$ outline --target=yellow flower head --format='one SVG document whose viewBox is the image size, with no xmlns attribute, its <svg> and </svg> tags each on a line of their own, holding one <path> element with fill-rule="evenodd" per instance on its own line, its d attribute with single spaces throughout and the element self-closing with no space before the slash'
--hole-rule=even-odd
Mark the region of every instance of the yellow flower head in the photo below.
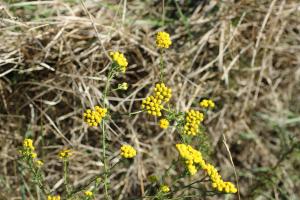
<svg viewBox="0 0 300 200">
<path fill-rule="evenodd" d="M 159 126 L 163 129 L 165 129 L 169 127 L 169 121 L 166 119 L 164 118 L 159 121 Z"/>
<path fill-rule="evenodd" d="M 161 104 L 162 102 L 161 100 L 154 97 L 154 96 L 150 96 L 148 97 L 142 101 L 142 103 L 141 108 L 147 111 L 148 114 L 155 116 L 162 116 L 161 109 L 163 109 L 163 105 Z"/>
<path fill-rule="evenodd" d="M 168 193 L 170 190 L 169 186 L 167 185 L 161 185 L 160 187 L 160 191 L 164 193 Z"/>
<path fill-rule="evenodd" d="M 193 175 L 197 173 L 197 169 L 196 165 L 202 168 L 206 166 L 205 162 L 202 156 L 201 152 L 194 149 L 189 145 L 183 144 L 176 144 L 176 147 L 180 155 L 185 161 L 187 168 L 190 174 Z"/>
<path fill-rule="evenodd" d="M 128 65 L 128 64 L 127 60 L 123 54 L 117 51 L 115 52 L 110 52 L 110 55 L 114 62 L 118 65 L 121 72 L 124 73 L 125 73 L 126 69 Z"/>
<path fill-rule="evenodd" d="M 172 91 L 171 88 L 166 87 L 164 83 L 160 83 L 156 84 L 156 85 L 154 89 L 155 94 L 154 96 L 158 99 L 163 100 L 161 101 L 167 102 L 169 101 L 172 95 Z"/>
<path fill-rule="evenodd" d="M 172 43 L 171 38 L 170 40 L 170 35 L 168 33 L 164 32 L 158 32 L 156 36 L 156 46 L 159 48 L 169 48 L 169 47 Z"/>
<path fill-rule="evenodd" d="M 86 191 L 84 192 L 85 196 L 90 197 L 94 196 L 92 195 L 94 194 L 90 191 Z"/>
<path fill-rule="evenodd" d="M 65 160 L 63 159 L 67 159 L 74 153 L 70 150 L 67 149 L 65 150 L 60 151 L 58 155 L 60 159 Z"/>
<path fill-rule="evenodd" d="M 50 196 L 47 197 L 47 200 L 60 200 L 61 199 L 59 195 L 55 196 L 48 195 Z"/>
<path fill-rule="evenodd" d="M 204 117 L 203 113 L 193 110 L 191 110 L 186 113 L 186 123 L 184 127 L 184 134 L 195 136 L 197 133 L 198 135 L 200 123 L 203 121 Z"/>
<path fill-rule="evenodd" d="M 123 84 L 118 84 L 118 89 L 123 90 L 127 90 L 128 88 L 128 84 L 125 82 L 121 83 Z"/>
<path fill-rule="evenodd" d="M 212 100 L 208 99 L 206 99 L 202 100 L 199 104 L 201 107 L 206 108 L 212 108 L 212 110 L 215 106 L 215 104 Z"/>
<path fill-rule="evenodd" d="M 40 167 L 44 165 L 44 162 L 40 160 L 36 160 L 35 162 L 38 167 Z"/>
<path fill-rule="evenodd" d="M 120 149 L 121 153 L 121 157 L 122 156 L 125 158 L 131 158 L 135 157 L 137 153 L 136 151 L 132 146 L 128 145 L 122 145 Z"/>
<path fill-rule="evenodd" d="M 86 110 L 83 115 L 84 119 L 84 120 L 89 126 L 93 126 L 95 127 L 99 125 L 102 119 L 106 116 L 107 110 L 106 108 L 102 108 L 98 106 L 95 106 L 93 110 L 89 109 Z"/>
<path fill-rule="evenodd" d="M 204 169 L 206 171 L 210 178 L 212 182 L 212 187 L 217 189 L 217 190 L 221 192 L 232 193 L 236 193 L 237 191 L 237 190 L 234 184 L 230 182 L 224 182 L 216 169 L 213 165 L 209 164 L 208 163 Z"/>
<path fill-rule="evenodd" d="M 23 148 L 28 150 L 33 151 L 35 150 L 35 147 L 33 145 L 33 140 L 31 139 L 24 139 L 23 144 Z"/>
<path fill-rule="evenodd" d="M 230 182 L 224 182 L 218 172 L 214 166 L 210 164 L 205 162 L 202 156 L 201 152 L 194 149 L 189 145 L 183 144 L 176 144 L 176 147 L 180 155 L 185 161 L 188 170 L 191 176 L 197 173 L 198 168 L 200 168 L 204 170 L 210 178 L 210 179 L 212 183 L 212 187 L 217 189 L 219 192 L 234 193 L 238 192 L 234 184 Z"/>
</svg>

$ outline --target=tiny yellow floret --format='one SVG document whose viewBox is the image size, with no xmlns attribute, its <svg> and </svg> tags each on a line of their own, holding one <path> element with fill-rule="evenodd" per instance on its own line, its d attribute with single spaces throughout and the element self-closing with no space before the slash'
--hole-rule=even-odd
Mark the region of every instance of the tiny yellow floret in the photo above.
<svg viewBox="0 0 300 200">
<path fill-rule="evenodd" d="M 171 38 L 170 40 L 170 35 L 166 32 L 158 32 L 156 36 L 156 46 L 159 48 L 169 48 L 169 47 L 172 43 Z"/>
<path fill-rule="evenodd" d="M 208 99 L 203 99 L 199 104 L 201 107 L 206 108 L 212 108 L 212 110 L 215 106 L 215 104 L 212 100 Z"/>
<path fill-rule="evenodd" d="M 50 196 L 47 197 L 47 200 L 60 200 L 61 199 L 59 195 L 55 196 L 48 195 Z"/>
<path fill-rule="evenodd" d="M 73 153 L 71 150 L 67 149 L 65 150 L 60 151 L 58 155 L 60 159 L 65 160 L 63 159 L 68 159 Z"/>
<path fill-rule="evenodd" d="M 86 191 L 84 192 L 85 196 L 90 197 L 94 196 L 92 195 L 94 194 L 90 191 Z"/>
<path fill-rule="evenodd" d="M 121 152 L 121 156 L 125 158 L 131 158 L 135 157 L 137 153 L 136 151 L 132 146 L 128 145 L 122 145 L 120 149 Z"/>
<path fill-rule="evenodd" d="M 40 167 L 44 165 L 44 162 L 40 160 L 36 160 L 35 162 L 38 167 Z"/>
<path fill-rule="evenodd" d="M 123 90 L 127 90 L 128 88 L 128 84 L 126 82 L 122 82 L 124 83 L 118 84 L 118 89 Z"/>
<path fill-rule="evenodd" d="M 110 52 L 110 55 L 114 62 L 118 65 L 119 69 L 122 73 L 125 73 L 126 69 L 128 65 L 127 59 L 125 58 L 124 54 L 121 53 L 117 51 L 115 52 Z"/>
<path fill-rule="evenodd" d="M 161 185 L 160 187 L 160 191 L 164 193 L 168 193 L 170 190 L 169 186 L 167 185 Z"/>
<path fill-rule="evenodd" d="M 163 129 L 167 129 L 169 126 L 169 121 L 166 119 L 164 118 L 159 121 L 159 126 Z"/>
</svg>

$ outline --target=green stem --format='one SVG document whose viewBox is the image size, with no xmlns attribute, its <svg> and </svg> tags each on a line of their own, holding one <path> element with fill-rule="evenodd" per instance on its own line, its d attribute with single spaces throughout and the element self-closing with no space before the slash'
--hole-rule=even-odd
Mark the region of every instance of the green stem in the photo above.
<svg viewBox="0 0 300 200">
<path fill-rule="evenodd" d="M 104 171 L 105 171 L 104 178 L 104 182 L 105 194 L 105 198 L 108 199 L 109 199 L 108 190 L 108 184 L 107 186 L 108 178 L 107 169 L 106 152 L 106 135 L 105 130 L 106 130 L 104 121 L 102 120 L 101 124 L 102 128 L 102 141 L 103 151 L 103 155 Z"/>
<path fill-rule="evenodd" d="M 164 63 L 163 56 L 163 52 L 162 51 L 164 50 L 160 50 L 160 82 L 163 82 L 164 74 Z"/>
<path fill-rule="evenodd" d="M 102 131 L 102 141 L 103 155 L 104 173 L 104 180 L 105 198 L 108 199 L 109 199 L 108 188 L 108 172 L 106 156 L 106 126 L 103 119 L 101 123 Z M 114 67 L 112 66 L 108 73 L 108 76 L 105 85 L 105 87 L 103 95 L 103 105 L 105 108 L 109 108 L 109 105 L 110 104 L 106 105 L 107 96 L 109 91 L 110 82 L 114 76 L 115 74 Z"/>
<path fill-rule="evenodd" d="M 68 161 L 66 160 L 63 161 L 64 167 L 64 183 L 66 191 L 66 195 L 68 198 L 70 191 L 69 192 L 68 180 Z"/>
</svg>

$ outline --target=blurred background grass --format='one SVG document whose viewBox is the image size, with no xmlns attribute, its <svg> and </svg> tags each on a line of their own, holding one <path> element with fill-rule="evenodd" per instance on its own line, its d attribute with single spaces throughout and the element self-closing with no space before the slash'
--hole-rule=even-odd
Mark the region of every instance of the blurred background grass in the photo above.
<svg viewBox="0 0 300 200">
<path fill-rule="evenodd" d="M 58 151 L 66 147 L 71 147 L 77 151 L 71 162 L 71 178 L 76 187 L 103 169 L 99 159 L 101 148 L 99 129 L 88 129 L 81 119 L 84 109 L 100 103 L 108 63 L 107 52 L 117 50 L 124 52 L 129 62 L 128 72 L 113 82 L 114 87 L 123 80 L 129 83 L 129 91 L 112 93 L 109 97 L 114 112 L 110 124 L 109 147 L 109 158 L 117 156 L 117 150 L 123 142 L 130 142 L 140 153 L 132 164 L 120 166 L 112 176 L 110 186 L 116 200 L 140 197 L 150 184 L 148 176 L 162 174 L 177 156 L 174 145 L 178 140 L 175 130 L 162 131 L 156 124 L 157 120 L 143 114 L 132 117 L 121 117 L 120 113 L 138 111 L 142 99 L 149 94 L 154 83 L 159 80 L 158 73 L 159 55 L 155 47 L 154 36 L 157 31 L 164 30 L 171 34 L 173 45 L 166 53 L 167 83 L 174 91 L 172 101 L 176 108 L 184 111 L 196 105 L 201 98 L 210 97 L 216 102 L 217 108 L 205 120 L 207 142 L 202 147 L 210 161 L 217 165 L 224 179 L 234 181 L 234 171 L 223 141 L 225 135 L 238 175 L 241 199 L 300 199 L 300 172 L 299 141 L 300 133 L 300 3 L 296 0 L 237 0 L 219 1 L 215 0 L 157 1 L 150 0 L 92 1 L 65 0 L 61 1 L 1 1 L 0 18 L 0 157 L 0 199 L 37 199 L 41 198 L 35 191 L 29 175 L 18 162 L 18 149 L 24 137 L 33 137 L 40 156 L 45 162 L 45 176 L 51 187 L 59 192 L 62 186 L 61 166 L 56 157 Z M 235 195 L 219 195 L 206 199 L 236 199 Z M 188 194 L 196 194 L 196 190 L 190 190 Z M 170 170 L 171 174 L 176 175 L 177 170 Z"/>
</svg>

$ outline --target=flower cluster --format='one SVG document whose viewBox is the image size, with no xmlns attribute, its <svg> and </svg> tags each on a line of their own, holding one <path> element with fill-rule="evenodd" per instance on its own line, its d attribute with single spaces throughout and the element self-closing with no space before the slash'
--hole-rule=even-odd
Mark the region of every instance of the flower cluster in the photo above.
<svg viewBox="0 0 300 200">
<path fill-rule="evenodd" d="M 118 65 L 119 69 L 122 73 L 125 73 L 126 69 L 128 65 L 127 59 L 125 58 L 124 54 L 121 53 L 117 51 L 115 52 L 110 52 L 110 55 L 113 61 Z"/>
<path fill-rule="evenodd" d="M 168 102 L 170 99 L 172 95 L 172 91 L 171 88 L 166 87 L 164 83 L 160 83 L 156 84 L 156 85 L 154 89 L 154 93 L 155 93 L 154 97 L 161 100 L 165 102 Z"/>
<path fill-rule="evenodd" d="M 158 32 L 156 36 L 156 44 L 158 48 L 169 48 L 169 47 L 172 43 L 171 38 L 170 40 L 170 35 L 168 33 L 164 32 Z"/>
<path fill-rule="evenodd" d="M 23 156 L 28 156 L 32 158 L 36 158 L 37 156 L 37 154 L 35 152 L 35 146 L 34 148 L 32 139 L 24 139 L 23 144 L 23 148 L 21 152 Z"/>
<path fill-rule="evenodd" d="M 131 158 L 135 157 L 137 152 L 136 151 L 132 146 L 128 145 L 122 145 L 120 149 L 121 153 L 121 157 L 122 156 L 125 158 Z"/>
<path fill-rule="evenodd" d="M 202 100 L 199 104 L 201 107 L 206 108 L 214 108 L 215 107 L 215 103 L 211 100 L 209 99 L 206 99 Z"/>
<path fill-rule="evenodd" d="M 150 96 L 148 97 L 142 101 L 142 103 L 141 108 L 146 110 L 148 113 L 149 114 L 155 116 L 162 116 L 161 109 L 163 109 L 162 101 L 158 99 L 153 96 Z"/>
<path fill-rule="evenodd" d="M 205 162 L 203 159 L 201 152 L 198 151 L 194 149 L 189 145 L 183 144 L 176 144 L 176 147 L 180 155 L 185 161 L 187 168 L 190 174 L 192 175 L 196 174 L 197 170 L 196 164 L 197 166 L 198 164 L 201 168 L 205 167 Z"/>
<path fill-rule="evenodd" d="M 167 129 L 169 126 L 169 121 L 166 119 L 164 118 L 159 121 L 159 126 L 163 129 Z"/>
<path fill-rule="evenodd" d="M 71 150 L 68 149 L 60 151 L 58 155 L 60 159 L 64 160 L 69 158 L 73 153 Z"/>
<path fill-rule="evenodd" d="M 162 116 L 161 110 L 163 109 L 163 105 L 161 104 L 168 102 L 170 99 L 172 95 L 172 91 L 170 88 L 166 87 L 164 83 L 157 83 L 154 89 L 154 95 L 152 95 L 143 100 L 141 108 L 146 110 L 150 115 L 157 116 Z"/>
<path fill-rule="evenodd" d="M 213 188 L 215 188 L 219 191 L 221 192 L 232 193 L 236 193 L 237 191 L 237 190 L 234 184 L 230 182 L 224 182 L 218 172 L 213 165 L 209 164 L 207 164 L 204 169 L 206 171 L 210 178 L 211 179 Z"/>
<path fill-rule="evenodd" d="M 83 115 L 84 119 L 85 122 L 90 126 L 94 126 L 94 127 L 98 126 L 102 119 L 106 116 L 107 110 L 106 108 L 102 108 L 98 106 L 95 106 L 93 110 L 89 109 L 86 110 Z"/>
<path fill-rule="evenodd" d="M 84 194 L 86 197 L 92 197 L 93 195 L 94 194 L 90 191 L 85 191 Z"/>
<path fill-rule="evenodd" d="M 23 143 L 23 147 L 21 151 L 20 152 L 22 155 L 23 156 L 31 159 L 35 159 L 34 161 L 34 163 L 35 163 L 37 167 L 40 167 L 44 164 L 41 160 L 37 160 L 36 157 L 37 159 L 37 154 L 35 152 L 35 148 L 33 144 L 33 140 L 31 139 L 24 139 Z"/>
<path fill-rule="evenodd" d="M 184 134 L 195 136 L 199 131 L 199 126 L 202 121 L 203 121 L 204 117 L 203 113 L 200 112 L 195 110 L 191 110 L 186 113 L 186 123 L 184 127 Z"/>
<path fill-rule="evenodd" d="M 160 191 L 164 193 L 168 193 L 170 190 L 169 186 L 167 185 L 161 185 L 160 187 Z"/>
<path fill-rule="evenodd" d="M 126 82 L 122 82 L 124 83 L 118 84 L 118 89 L 121 90 L 127 90 L 128 88 L 128 84 Z"/>
<path fill-rule="evenodd" d="M 210 178 L 212 182 L 213 187 L 218 189 L 218 191 L 222 192 L 231 193 L 235 193 L 238 191 L 237 190 L 233 183 L 229 182 L 224 182 L 219 174 L 213 165 L 210 164 L 205 162 L 202 156 L 201 152 L 194 149 L 189 145 L 183 144 L 177 144 L 176 147 L 180 155 L 185 161 L 188 170 L 191 175 L 197 174 L 198 168 L 200 168 L 206 171 Z"/>
<path fill-rule="evenodd" d="M 47 197 L 47 200 L 60 200 L 61 199 L 59 195 L 55 196 L 48 195 L 50 196 Z"/>
</svg>

